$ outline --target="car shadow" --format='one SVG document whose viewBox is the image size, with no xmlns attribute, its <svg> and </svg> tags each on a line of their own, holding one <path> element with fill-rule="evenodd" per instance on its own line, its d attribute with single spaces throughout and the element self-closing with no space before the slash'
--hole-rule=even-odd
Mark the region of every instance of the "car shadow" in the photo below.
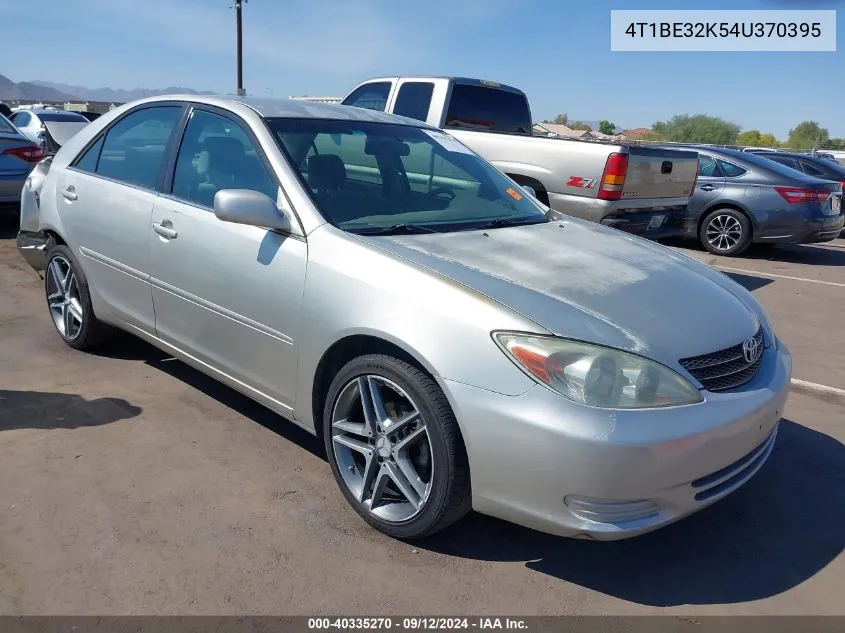
<svg viewBox="0 0 845 633">
<path fill-rule="evenodd" d="M 526 567 L 549 576 L 628 601 L 651 606 L 720 604 L 752 601 L 780 594 L 811 578 L 842 553 L 845 543 L 845 447 L 835 439 L 785 419 L 781 424 L 779 437 L 768 463 L 746 485 L 708 509 L 655 532 L 632 539 L 613 542 L 594 542 L 554 537 L 474 513 L 447 530 L 422 541 L 415 541 L 413 546 L 453 556 L 488 561 L 525 562 Z"/>
<path fill-rule="evenodd" d="M 761 599 L 787 591 L 815 575 L 845 550 L 845 447 L 835 439 L 788 420 L 783 420 L 772 456 L 756 476 L 737 491 L 706 510 L 653 533 L 628 540 L 602 543 L 555 537 L 475 513 L 434 536 L 414 542 L 412 546 L 460 558 L 498 562 L 522 562 L 531 570 L 629 601 L 652 606 L 737 603 Z M 320 440 L 250 399 L 138 339 L 127 335 L 98 351 L 101 355 L 145 363 L 179 380 L 317 456 L 326 459 Z"/>
<path fill-rule="evenodd" d="M 159 371 L 165 373 L 216 400 L 223 405 L 319 457 L 325 460 L 325 452 L 322 444 L 318 438 L 260 404 L 162 351 L 150 344 L 132 335 L 118 332 L 109 343 L 91 352 L 96 355 L 131 361 L 142 362 Z"/>
<path fill-rule="evenodd" d="M 760 289 L 774 282 L 773 279 L 751 275 L 728 272 L 725 272 L 726 275 L 750 292 Z"/>
<path fill-rule="evenodd" d="M 19 228 L 19 208 L 7 205 L 0 205 L 0 240 L 16 238 Z"/>
<path fill-rule="evenodd" d="M 753 244 L 743 253 L 734 259 L 762 260 L 821 266 L 845 266 L 845 248 L 832 248 L 826 242 L 812 245 L 772 244 Z M 692 250 L 706 254 L 713 258 L 717 257 L 708 253 L 699 242 L 683 238 L 671 237 L 658 240 L 662 245 L 677 248 Z M 727 262 L 735 258 L 721 258 L 721 263 Z"/>
<path fill-rule="evenodd" d="M 98 426 L 138 416 L 143 410 L 120 398 L 103 398 L 88 400 L 81 396 L 74 394 L 47 392 L 8 390 L 0 390 L 0 432 L 15 429 L 71 429 Z"/>
</svg>

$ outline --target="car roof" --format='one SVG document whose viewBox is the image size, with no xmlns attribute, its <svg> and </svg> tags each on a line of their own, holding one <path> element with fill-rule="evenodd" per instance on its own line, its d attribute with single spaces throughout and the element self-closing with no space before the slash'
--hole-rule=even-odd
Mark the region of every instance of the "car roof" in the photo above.
<svg viewBox="0 0 845 633">
<path fill-rule="evenodd" d="M 180 101 L 213 106 L 231 110 L 246 106 L 264 118 L 301 118 L 324 119 L 401 124 L 436 129 L 422 121 L 378 111 L 343 105 L 291 99 L 276 99 L 229 95 L 172 94 L 146 98 L 124 105 L 124 107 L 147 103 L 154 103 L 172 101 Z"/>
</svg>

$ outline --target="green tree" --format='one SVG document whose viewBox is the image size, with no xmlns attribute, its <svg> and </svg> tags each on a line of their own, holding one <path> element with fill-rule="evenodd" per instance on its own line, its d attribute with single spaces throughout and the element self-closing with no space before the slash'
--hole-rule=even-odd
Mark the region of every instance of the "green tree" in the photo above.
<svg viewBox="0 0 845 633">
<path fill-rule="evenodd" d="M 567 125 L 568 121 L 568 115 L 565 113 L 559 114 L 552 120 L 544 120 L 543 123 L 550 123 L 563 125 Z"/>
<path fill-rule="evenodd" d="M 790 131 L 786 143 L 787 147 L 797 149 L 810 149 L 819 144 L 826 143 L 829 139 L 829 134 L 827 128 L 821 128 L 817 122 L 813 121 L 805 121 L 800 123 Z"/>
<path fill-rule="evenodd" d="M 770 133 L 764 133 L 766 134 L 761 134 L 758 143 L 759 146 L 764 147 L 778 147 L 779 143 L 774 135 Z"/>
<path fill-rule="evenodd" d="M 592 127 L 588 124 L 582 121 L 577 121 L 567 125 L 574 130 L 581 130 L 592 131 Z"/>
<path fill-rule="evenodd" d="M 600 120 L 599 123 L 599 132 L 605 134 L 610 135 L 614 134 L 616 128 L 615 124 L 614 124 L 607 120 Z"/>
<path fill-rule="evenodd" d="M 654 131 L 666 140 L 675 142 L 696 143 L 707 143 L 731 145 L 736 142 L 740 129 L 738 125 L 721 118 L 702 114 L 690 115 L 675 115 L 669 121 L 657 122 L 651 127 Z"/>
<path fill-rule="evenodd" d="M 736 141 L 738 145 L 747 146 L 758 146 L 760 143 L 761 134 L 759 130 L 747 130 L 740 133 Z"/>
</svg>

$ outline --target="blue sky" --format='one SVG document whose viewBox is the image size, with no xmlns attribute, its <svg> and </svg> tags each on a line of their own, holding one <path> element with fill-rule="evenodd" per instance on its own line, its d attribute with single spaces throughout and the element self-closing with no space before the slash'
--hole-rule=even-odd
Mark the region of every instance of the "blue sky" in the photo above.
<svg viewBox="0 0 845 633">
<path fill-rule="evenodd" d="M 566 111 L 572 119 L 609 119 L 622 127 L 646 126 L 679 113 L 708 113 L 784 138 L 792 126 L 804 119 L 816 120 L 834 136 L 845 136 L 845 52 L 824 53 L 610 53 L 610 9 L 730 9 L 839 8 L 837 30 L 843 31 L 845 1 L 756 0 L 728 1 L 588 0 L 249 0 L 244 9 L 245 55 L 244 75 L 246 91 L 261 96 L 342 95 L 363 78 L 380 74 L 436 74 L 473 76 L 515 85 L 527 92 L 537 121 Z M 21 0 L 0 0 L 0 22 L 3 26 L 0 73 L 18 81 L 38 79 L 91 87 L 160 88 L 174 85 L 225 92 L 235 91 L 234 16 L 229 0 L 37 0 L 37 15 Z"/>
</svg>

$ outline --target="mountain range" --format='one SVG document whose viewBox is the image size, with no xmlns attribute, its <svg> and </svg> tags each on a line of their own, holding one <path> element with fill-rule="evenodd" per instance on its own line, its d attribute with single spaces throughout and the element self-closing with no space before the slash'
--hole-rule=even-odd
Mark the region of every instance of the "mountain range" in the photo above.
<svg viewBox="0 0 845 633">
<path fill-rule="evenodd" d="M 90 88 L 53 82 L 34 80 L 17 83 L 0 74 L 0 101 L 21 100 L 48 101 L 97 101 L 121 103 L 156 95 L 177 93 L 184 94 L 215 94 L 209 91 L 202 91 L 181 87 L 169 87 L 161 89 L 150 89 L 138 88 L 129 90 L 106 88 Z"/>
</svg>

